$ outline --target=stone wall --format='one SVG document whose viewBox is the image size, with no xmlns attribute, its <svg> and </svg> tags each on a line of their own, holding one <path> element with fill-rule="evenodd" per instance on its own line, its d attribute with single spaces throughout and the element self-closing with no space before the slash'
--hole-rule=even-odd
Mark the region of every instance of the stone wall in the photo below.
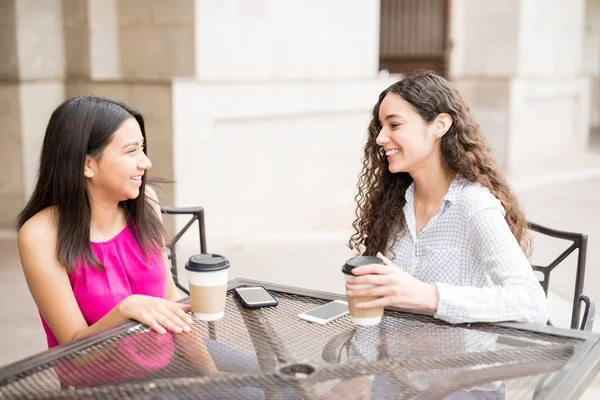
<svg viewBox="0 0 600 400">
<path fill-rule="evenodd" d="M 500 2 L 489 0 L 454 0 L 452 4 L 452 39 L 455 45 L 452 53 L 450 75 L 472 109 L 491 145 L 501 165 L 511 172 L 525 171 L 533 166 L 586 150 L 592 108 L 589 77 L 583 74 L 583 47 L 586 4 L 584 0 L 566 2 L 559 0 L 512 0 Z"/>
</svg>

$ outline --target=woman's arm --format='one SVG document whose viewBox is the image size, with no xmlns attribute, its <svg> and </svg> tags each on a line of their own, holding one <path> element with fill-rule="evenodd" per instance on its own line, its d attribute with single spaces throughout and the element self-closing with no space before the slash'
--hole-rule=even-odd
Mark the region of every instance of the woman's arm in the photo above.
<svg viewBox="0 0 600 400">
<path fill-rule="evenodd" d="M 436 284 L 439 296 L 436 317 L 453 323 L 470 322 L 521 321 L 536 323 L 546 323 L 548 319 L 548 307 L 544 292 L 532 269 L 530 264 L 507 224 L 500 209 L 486 208 L 474 214 L 470 221 L 470 243 L 475 257 L 482 265 L 490 277 L 494 286 L 478 288 L 466 286 L 457 286 L 440 283 Z"/>
<path fill-rule="evenodd" d="M 378 285 L 369 289 L 347 290 L 347 296 L 382 297 L 356 306 L 360 308 L 369 308 L 393 305 L 404 308 L 422 309 L 436 312 L 435 317 L 453 323 L 516 321 L 536 323 L 546 323 L 548 319 L 548 308 L 544 292 L 535 275 L 527 259 L 505 221 L 500 208 L 486 208 L 474 214 L 469 223 L 471 247 L 476 259 L 481 263 L 493 282 L 493 286 L 485 287 L 460 286 L 442 283 L 430 284 L 421 281 L 394 265 L 390 260 L 379 254 L 385 265 L 376 264 L 359 267 L 353 270 L 354 277 L 347 283 Z"/>
<path fill-rule="evenodd" d="M 18 234 L 18 246 L 22 266 L 27 283 L 33 298 L 40 312 L 60 344 L 68 343 L 76 339 L 87 337 L 125 323 L 132 318 L 146 324 L 160 333 L 164 333 L 166 328 L 175 332 L 181 331 L 185 324 L 181 318 L 190 318 L 185 313 L 186 306 L 147 296 L 129 296 L 93 325 L 88 326 L 75 297 L 65 267 L 58 261 L 56 252 L 57 240 L 56 222 L 50 208 L 39 213 L 24 224 Z"/>
<path fill-rule="evenodd" d="M 80 310 L 74 295 L 66 269 L 58 262 L 56 254 L 56 225 L 53 220 L 52 210 L 48 209 L 41 212 L 29 220 L 20 230 L 18 234 L 18 246 L 22 266 L 27 283 L 34 300 L 41 314 L 50 327 L 56 338 L 60 344 L 67 343 L 127 322 L 127 318 L 120 314 L 117 307 L 94 325 L 89 327 Z"/>
</svg>

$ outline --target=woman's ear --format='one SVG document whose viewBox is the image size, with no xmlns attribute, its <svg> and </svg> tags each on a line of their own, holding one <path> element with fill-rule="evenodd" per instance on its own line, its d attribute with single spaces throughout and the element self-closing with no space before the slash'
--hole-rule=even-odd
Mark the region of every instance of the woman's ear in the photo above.
<svg viewBox="0 0 600 400">
<path fill-rule="evenodd" d="M 96 165 L 96 160 L 88 155 L 86 155 L 86 157 L 84 167 L 84 176 L 89 179 L 93 178 L 95 175 Z"/>
<path fill-rule="evenodd" d="M 435 136 L 439 139 L 449 130 L 452 125 L 453 121 L 452 117 L 446 113 L 440 113 L 436 118 L 434 122 L 434 132 Z"/>
</svg>

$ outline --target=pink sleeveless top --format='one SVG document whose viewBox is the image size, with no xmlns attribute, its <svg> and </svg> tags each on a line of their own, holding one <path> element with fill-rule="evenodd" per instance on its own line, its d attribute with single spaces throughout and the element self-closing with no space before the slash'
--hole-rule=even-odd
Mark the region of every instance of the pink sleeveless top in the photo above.
<svg viewBox="0 0 600 400">
<path fill-rule="evenodd" d="M 79 307 L 88 325 L 94 324 L 130 295 L 137 294 L 166 298 L 166 270 L 162 255 L 149 255 L 146 260 L 128 226 L 125 228 L 113 238 L 105 242 L 90 242 L 92 251 L 105 268 L 103 272 L 86 265 L 76 264 L 76 271 L 69 274 L 70 282 Z M 153 332 L 137 333 L 119 341 L 109 353 L 114 353 L 107 359 L 99 360 L 108 371 L 105 377 L 98 376 L 98 369 L 90 370 L 90 375 L 86 374 L 80 362 L 75 365 L 62 364 L 57 371 L 64 382 L 73 386 L 86 385 L 117 379 L 140 377 L 164 367 L 168 364 L 175 349 L 175 344 L 170 334 L 160 335 Z M 128 363 L 140 366 L 124 372 L 122 364 L 112 371 L 106 362 L 114 358 L 127 357 Z M 48 347 L 53 348 L 59 344 L 44 318 L 40 315 L 47 338 Z M 155 354 L 144 354 L 148 347 L 156 349 Z M 138 348 L 137 342 L 144 341 L 144 349 Z M 75 374 L 67 373 L 72 367 L 77 369 Z M 132 374 L 135 376 L 123 376 Z"/>
</svg>

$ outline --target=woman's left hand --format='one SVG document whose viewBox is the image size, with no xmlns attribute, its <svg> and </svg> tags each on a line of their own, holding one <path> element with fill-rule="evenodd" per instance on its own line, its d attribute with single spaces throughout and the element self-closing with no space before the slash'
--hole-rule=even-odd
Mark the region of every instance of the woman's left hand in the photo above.
<svg viewBox="0 0 600 400">
<path fill-rule="evenodd" d="M 423 309 L 433 311 L 437 310 L 439 299 L 436 285 L 423 282 L 412 276 L 397 266 L 391 261 L 380 253 L 377 253 L 377 257 L 383 260 L 384 264 L 371 264 L 355 268 L 352 272 L 355 276 L 346 282 L 352 285 L 367 284 L 376 285 L 372 288 L 351 290 L 347 289 L 346 294 L 350 297 L 381 297 L 378 299 L 358 304 L 356 308 L 374 308 L 384 306 L 394 306 L 411 309 Z"/>
</svg>

